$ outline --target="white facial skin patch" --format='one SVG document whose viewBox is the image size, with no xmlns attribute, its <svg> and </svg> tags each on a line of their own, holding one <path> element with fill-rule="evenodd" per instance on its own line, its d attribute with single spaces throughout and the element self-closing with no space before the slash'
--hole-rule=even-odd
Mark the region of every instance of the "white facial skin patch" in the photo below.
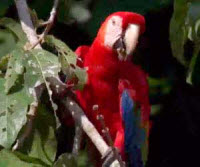
<svg viewBox="0 0 200 167">
<path fill-rule="evenodd" d="M 110 18 L 110 21 L 109 19 L 106 27 L 106 29 L 104 41 L 104 45 L 107 47 L 112 48 L 114 44 L 117 40 L 118 39 L 119 39 L 122 33 L 122 18 L 118 16 L 112 16 L 114 17 Z"/>
</svg>

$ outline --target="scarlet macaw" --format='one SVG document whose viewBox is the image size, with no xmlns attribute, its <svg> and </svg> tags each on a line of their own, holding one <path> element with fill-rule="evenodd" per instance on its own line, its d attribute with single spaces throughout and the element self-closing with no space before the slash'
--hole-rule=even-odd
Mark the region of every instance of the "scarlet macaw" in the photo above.
<svg viewBox="0 0 200 167">
<path fill-rule="evenodd" d="M 114 147 L 118 148 L 123 158 L 129 161 L 129 166 L 134 167 L 143 167 L 147 158 L 149 126 L 149 119 L 150 107 L 148 95 L 148 89 L 147 76 L 141 68 L 130 61 L 132 56 L 131 56 L 137 44 L 140 33 L 141 35 L 145 30 L 145 20 L 143 16 L 132 12 L 116 12 L 107 17 L 101 26 L 95 39 L 91 46 L 81 46 L 77 48 L 76 53 L 78 56 L 78 66 L 87 68 L 88 80 L 83 90 L 76 91 L 76 94 L 79 101 L 86 114 L 101 134 L 102 132 L 102 127 L 100 123 L 96 118 L 96 115 L 94 110 L 94 106 L 98 105 L 99 113 L 104 116 L 105 123 L 109 130 L 114 143 Z"/>
</svg>

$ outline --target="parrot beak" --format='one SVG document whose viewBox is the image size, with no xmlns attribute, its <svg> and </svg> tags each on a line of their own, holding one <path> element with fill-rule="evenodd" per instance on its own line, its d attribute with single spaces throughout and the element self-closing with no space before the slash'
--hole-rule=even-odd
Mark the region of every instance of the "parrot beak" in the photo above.
<svg viewBox="0 0 200 167">
<path fill-rule="evenodd" d="M 128 57 L 132 54 L 135 49 L 138 42 L 138 40 L 140 32 L 140 26 L 136 24 L 130 24 L 126 30 L 125 31 L 123 35 L 114 43 L 113 48 L 117 51 L 119 60 L 124 61 L 126 61 Z"/>
</svg>

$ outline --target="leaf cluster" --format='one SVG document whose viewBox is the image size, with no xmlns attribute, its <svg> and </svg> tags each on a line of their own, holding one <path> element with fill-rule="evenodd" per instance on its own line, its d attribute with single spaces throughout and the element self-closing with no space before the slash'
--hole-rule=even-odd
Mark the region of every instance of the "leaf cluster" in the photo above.
<svg viewBox="0 0 200 167">
<path fill-rule="evenodd" d="M 175 0 L 174 3 L 174 11 L 170 24 L 170 35 L 171 47 L 173 54 L 174 57 L 184 66 L 187 71 L 187 74 L 186 81 L 191 84 L 195 85 L 199 85 L 200 83 L 200 76 L 199 78 L 200 70 L 199 66 L 200 56 L 199 52 L 200 50 L 200 2 L 198 1 L 186 0 Z"/>
<path fill-rule="evenodd" d="M 9 18 L 2 18 L 0 21 L 0 48 L 0 70 L 1 73 L 0 78 L 0 145 L 2 149 L 0 152 L 0 166 L 4 167 L 13 166 L 14 163 L 17 166 L 47 166 L 59 166 L 59 161 L 64 161 L 60 157 L 56 163 L 55 162 L 57 149 L 56 130 L 59 123 L 55 113 L 57 106 L 52 99 L 53 91 L 50 86 L 50 80 L 47 78 L 53 78 L 60 81 L 59 74 L 61 71 L 65 74 L 66 80 L 76 78 L 77 83 L 74 83 L 74 89 L 81 89 L 83 86 L 87 78 L 85 70 L 76 66 L 76 55 L 66 44 L 52 36 L 46 36 L 43 43 L 46 49 L 40 49 L 26 50 L 24 46 L 27 45 L 27 40 L 26 36 L 22 30 L 20 24 Z M 17 141 L 26 131 L 26 126 L 27 126 L 31 116 L 29 115 L 30 105 L 35 101 L 39 102 L 36 115 L 34 118 L 30 136 L 27 136 L 22 146 L 16 151 L 10 151 Z M 67 161 L 74 161 L 73 157 L 65 160 Z M 59 90 L 59 84 L 55 87 Z"/>
</svg>

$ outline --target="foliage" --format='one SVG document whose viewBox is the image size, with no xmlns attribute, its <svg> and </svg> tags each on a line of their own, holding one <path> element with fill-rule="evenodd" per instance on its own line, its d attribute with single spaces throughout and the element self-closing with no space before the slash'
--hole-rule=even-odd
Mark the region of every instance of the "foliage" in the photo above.
<svg viewBox="0 0 200 167">
<path fill-rule="evenodd" d="M 55 163 L 53 167 L 63 167 L 64 165 L 68 166 L 79 167 L 92 166 L 88 163 L 88 159 L 87 154 L 84 150 L 84 153 L 82 150 L 79 155 L 77 156 L 79 157 L 74 158 L 71 154 L 67 153 L 62 154 Z"/>
<path fill-rule="evenodd" d="M 78 82 L 74 83 L 76 88 L 82 88 L 86 79 L 86 75 L 85 70 L 78 67 L 76 67 L 76 57 L 75 55 L 66 44 L 52 36 L 47 36 L 43 44 L 53 52 L 42 49 L 24 50 L 24 46 L 28 41 L 19 24 L 10 18 L 2 18 L 0 22 L 2 37 L 2 43 L 0 47 L 5 48 L 0 51 L 0 68 L 1 72 L 0 83 L 0 144 L 4 149 L 0 152 L 1 156 L 0 161 L 1 166 L 11 166 L 15 162 L 17 166 L 52 166 L 55 160 L 57 149 L 57 142 L 55 134 L 57 125 L 56 119 L 54 112 L 57 106 L 52 99 L 52 91 L 50 87 L 50 83 L 47 80 L 48 77 L 59 78 L 58 74 L 62 69 L 67 78 L 76 78 Z M 19 148 L 18 152 L 12 152 L 5 149 L 11 149 L 15 143 L 17 138 L 20 138 L 26 131 L 26 127 L 30 117 L 28 114 L 30 106 L 35 100 L 39 100 L 41 103 L 37 109 L 37 115 L 33 122 L 33 127 L 31 130 L 31 135 L 26 138 L 21 148 Z M 52 104 L 49 107 L 41 102 L 45 92 L 38 92 L 37 88 L 42 86 L 43 84 L 47 88 L 46 103 Z"/>
<path fill-rule="evenodd" d="M 170 27 L 170 37 L 171 45 L 174 57 L 176 57 L 179 62 L 184 65 L 187 71 L 187 82 L 191 84 L 198 85 L 200 84 L 200 80 L 199 75 L 200 70 L 198 66 L 199 59 L 200 43 L 200 38 L 199 34 L 200 30 L 199 26 L 200 20 L 200 3 L 197 1 L 183 0 L 175 0 L 174 5 L 174 11 L 173 16 L 171 20 Z M 186 47 L 188 42 L 191 42 L 193 47 L 192 48 L 192 52 L 191 50 L 188 54 Z"/>
<path fill-rule="evenodd" d="M 14 163 L 15 165 L 15 167 L 22 167 L 20 166 L 29 167 L 41 167 L 45 165 L 39 161 L 35 159 L 31 159 L 31 157 L 29 162 L 27 162 L 21 161 L 20 158 L 18 158 L 17 154 L 14 153 L 8 150 L 4 149 L 2 151 L 1 149 L 0 156 L 0 166 L 3 167 L 8 167 L 13 166 Z"/>
<path fill-rule="evenodd" d="M 18 154 L 20 155 L 18 157 L 23 161 L 29 162 L 28 161 L 30 160 L 28 158 L 24 159 L 24 154 L 28 156 L 29 157 L 34 158 L 41 162 L 47 166 L 52 166 L 53 163 L 55 159 L 57 147 L 57 143 L 55 139 L 56 122 L 55 119 L 54 114 L 50 113 L 47 108 L 44 104 L 41 104 L 38 108 L 37 116 L 35 120 L 34 121 L 32 133 L 29 137 L 25 142 L 23 147 L 20 150 L 23 154 Z M 21 134 L 23 133 L 23 129 L 22 128 Z"/>
<path fill-rule="evenodd" d="M 58 52 L 59 56 L 59 60 L 61 64 L 62 72 L 70 78 L 67 79 L 71 79 L 74 77 L 78 77 L 78 82 L 76 86 L 73 88 L 77 88 L 79 89 L 83 88 L 85 81 L 86 83 L 87 77 L 85 69 L 79 68 L 81 67 L 76 66 L 77 60 L 75 54 L 66 44 L 52 36 L 46 36 L 45 39 L 48 45 L 49 45 L 55 48 Z"/>
<path fill-rule="evenodd" d="M 0 101 L 1 99 L 0 106 L 0 116 L 1 126 L 0 141 L 0 145 L 5 147 L 6 148 L 12 147 L 11 146 L 15 140 L 20 130 L 26 122 L 26 112 L 28 108 L 29 100 L 26 93 L 24 88 L 20 88 L 18 85 L 17 90 L 11 94 L 7 95 L 4 90 L 5 80 L 6 79 L 1 78 L 0 81 Z"/>
<path fill-rule="evenodd" d="M 58 79 L 61 71 L 66 76 L 66 80 L 72 80 L 74 85 L 73 89 L 82 89 L 87 79 L 86 70 L 76 66 L 77 61 L 75 54 L 66 44 L 52 35 L 46 35 L 42 44 L 44 49 L 25 50 L 24 47 L 27 43 L 27 38 L 18 22 L 5 16 L 10 16 L 14 2 L 13 0 L 1 0 L 0 5 L 0 104 L 0 167 L 20 166 L 35 167 L 48 167 L 52 166 L 56 167 L 65 166 L 88 166 L 88 159 L 86 151 L 81 152 L 79 157 L 73 157 L 72 154 L 65 153 L 56 158 L 57 148 L 56 129 L 59 123 L 56 116 L 55 111 L 57 107 L 53 100 L 53 96 L 48 77 L 52 77 Z M 200 53 L 200 31 L 199 27 L 200 23 L 200 2 L 189 0 L 174 0 L 174 9 L 169 28 L 170 36 L 171 48 L 173 55 L 184 68 L 187 72 L 186 81 L 194 86 L 199 86 L 200 82 Z M 127 0 L 122 1 L 116 0 L 103 0 L 99 1 L 85 0 L 61 0 L 57 17 L 57 22 L 67 26 L 75 22 L 85 25 L 81 27 L 90 34 L 90 36 L 94 37 L 100 24 L 109 13 L 120 10 L 134 11 L 145 15 L 147 12 L 159 10 L 173 2 L 170 0 L 137 0 L 133 1 Z M 172 79 L 164 77 L 160 78 L 154 78 L 150 76 L 148 79 L 150 87 L 150 96 L 152 104 L 152 116 L 158 115 L 162 107 L 160 103 L 160 98 L 169 94 L 172 88 Z M 38 23 L 48 18 L 54 1 L 42 0 L 29 1 L 31 16 L 39 33 Z M 28 114 L 30 106 L 35 100 L 39 101 L 37 114 L 33 122 L 33 127 L 30 135 L 26 138 L 22 147 L 16 151 L 11 151 L 11 149 L 18 139 L 25 133 L 30 117 Z M 42 86 L 46 87 L 44 91 L 40 90 Z M 72 40 L 76 40 L 75 36 Z"/>
</svg>

